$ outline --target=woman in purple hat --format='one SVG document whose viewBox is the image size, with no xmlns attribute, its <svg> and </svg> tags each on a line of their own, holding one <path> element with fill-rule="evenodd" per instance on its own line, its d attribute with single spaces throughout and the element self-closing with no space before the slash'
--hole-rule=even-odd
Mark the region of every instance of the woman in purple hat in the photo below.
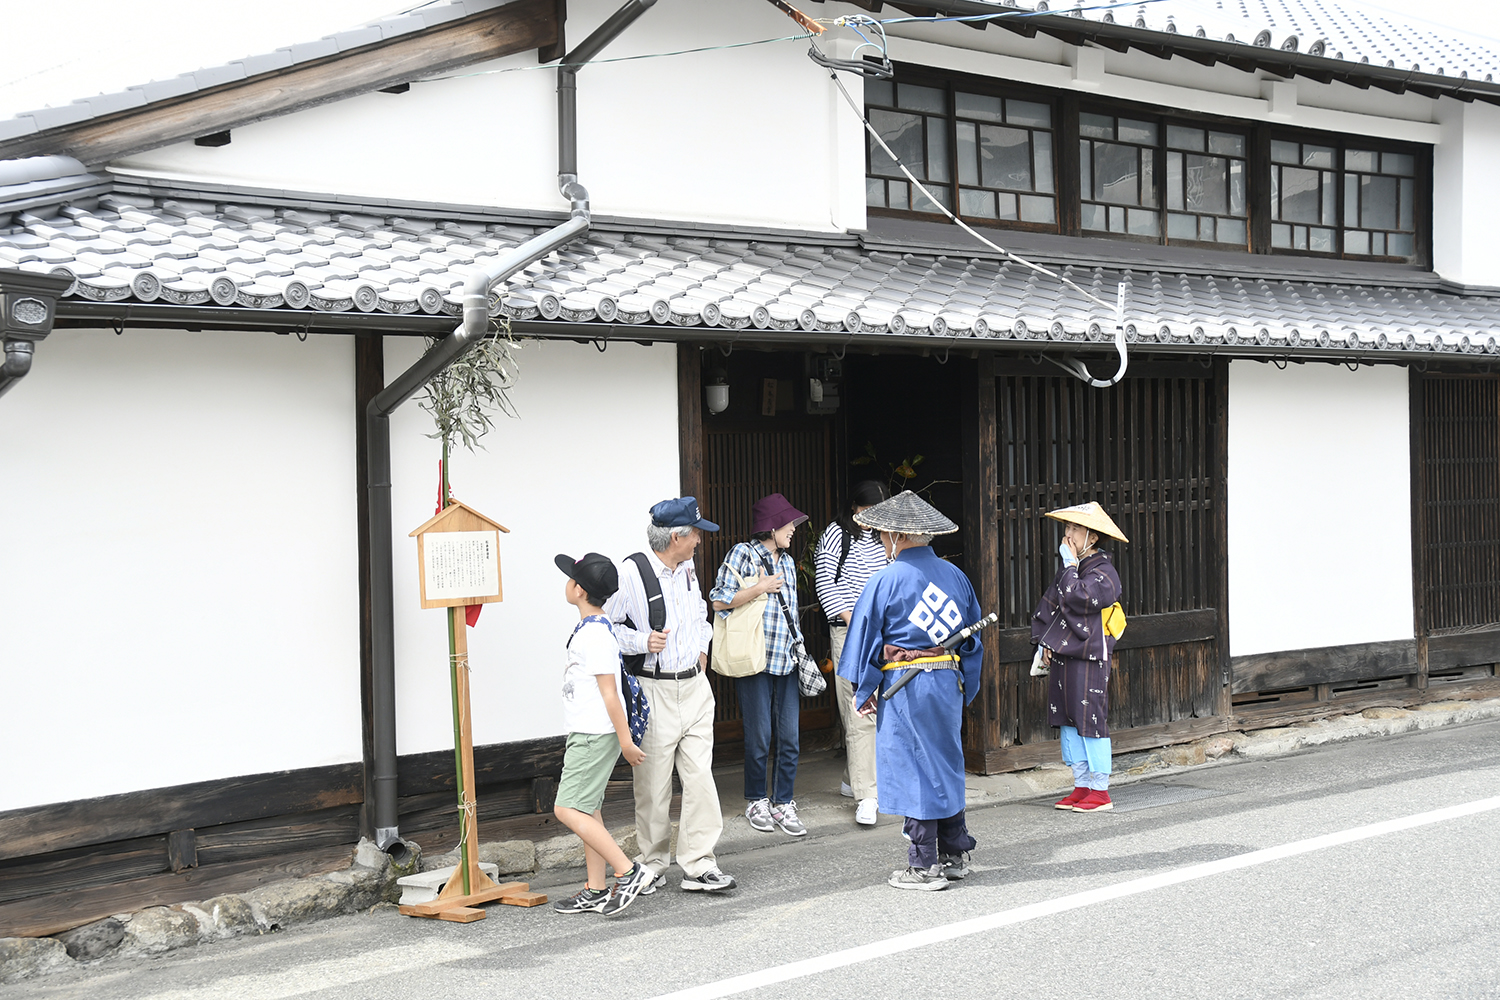
<svg viewBox="0 0 1500 1000">
<path fill-rule="evenodd" d="M 762 616 L 766 650 L 764 671 L 734 679 L 743 722 L 745 749 L 744 781 L 747 803 L 746 816 L 753 830 L 772 833 L 777 828 L 796 838 L 808 832 L 797 815 L 793 794 L 799 751 L 799 687 L 793 649 L 802 637 L 792 629 L 798 613 L 796 565 L 788 550 L 795 528 L 808 518 L 775 492 L 753 504 L 751 541 L 736 544 L 725 557 L 710 597 L 715 612 L 726 618 L 732 609 L 768 594 Z"/>
</svg>

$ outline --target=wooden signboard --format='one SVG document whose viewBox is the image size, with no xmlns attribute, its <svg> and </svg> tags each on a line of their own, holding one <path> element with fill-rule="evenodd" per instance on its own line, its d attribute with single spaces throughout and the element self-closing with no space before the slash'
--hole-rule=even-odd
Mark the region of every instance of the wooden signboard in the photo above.
<svg viewBox="0 0 1500 1000">
<path fill-rule="evenodd" d="M 417 538 L 422 608 L 457 607 L 502 601 L 499 549 L 499 534 L 510 530 L 460 502 L 453 501 L 441 511 L 409 534 Z"/>
<path fill-rule="evenodd" d="M 496 883 L 480 870 L 477 857 L 478 837 L 467 641 L 466 606 L 502 600 L 498 536 L 509 529 L 459 502 L 451 500 L 442 511 L 410 533 L 417 539 L 422 608 L 446 608 L 449 621 L 449 662 L 455 724 L 455 761 L 460 834 L 460 863 L 434 902 L 399 907 L 404 915 L 466 923 L 485 918 L 478 904 L 496 900 L 518 906 L 532 906 L 547 902 L 546 894 L 530 892 L 527 883 Z"/>
</svg>

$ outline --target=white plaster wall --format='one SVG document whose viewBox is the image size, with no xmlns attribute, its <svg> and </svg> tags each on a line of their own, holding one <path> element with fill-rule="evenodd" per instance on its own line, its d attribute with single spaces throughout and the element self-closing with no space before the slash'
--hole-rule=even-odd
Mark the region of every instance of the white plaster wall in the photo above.
<svg viewBox="0 0 1500 1000">
<path fill-rule="evenodd" d="M 1500 162 L 1500 108 L 1478 102 L 1470 104 L 1444 100 L 1438 104 L 1442 138 L 1434 150 L 1434 269 L 1445 277 L 1467 285 L 1500 286 L 1500 250 L 1493 236 L 1500 225 L 1500 188 L 1495 184 L 1496 164 Z"/>
<path fill-rule="evenodd" d="M 851 209 L 832 188 L 838 146 L 828 127 L 829 96 L 836 94 L 825 73 L 806 57 L 806 42 L 783 41 L 761 46 L 587 66 L 578 78 L 579 172 L 597 214 L 825 230 L 863 221 L 863 157 L 851 175 L 857 200 Z M 555 68 L 537 66 L 535 51 L 456 71 L 455 79 L 415 84 L 405 95 L 371 94 L 234 130 L 231 145 L 210 149 L 185 143 L 133 156 L 115 165 L 134 172 L 287 190 L 550 211 L 567 210 L 557 190 Z M 795 35 L 797 26 L 767 3 L 717 3 L 708 18 L 703 0 L 660 0 L 600 56 L 603 60 Z M 574 45 L 619 6 L 617 0 L 573 0 L 568 9 L 567 38 Z M 858 134 L 859 122 L 846 109 L 840 134 Z"/>
<path fill-rule="evenodd" d="M 477 746 L 564 733 L 560 693 L 565 643 L 578 614 L 563 598 L 564 578 L 552 561 L 555 554 L 598 551 L 618 560 L 644 548 L 649 506 L 678 493 L 680 480 L 675 346 L 613 343 L 603 355 L 587 344 L 527 342 L 519 352 L 520 378 L 512 394 L 520 419 L 500 417 L 478 451 L 457 450 L 450 463 L 454 496 L 511 529 L 501 540 L 504 600 L 484 608 L 477 627 L 469 630 L 474 740 Z M 393 526 L 398 752 L 405 754 L 453 747 L 453 737 L 445 612 L 420 609 L 415 540 L 406 536 L 435 512 L 440 443 L 425 437 L 434 427 L 414 398 L 392 417 Z M 386 379 L 394 378 L 418 358 L 423 347 L 420 338 L 386 338 Z"/>
<path fill-rule="evenodd" d="M 139 331 L 59 330 L 39 346 L 33 371 L 0 401 L 0 506 L 9 525 L 0 564 L 0 758 L 29 765 L 9 768 L 0 784 L 0 810 L 229 776 L 359 760 L 360 746 L 352 343 L 349 338 Z"/>
<path fill-rule="evenodd" d="M 1234 655 L 1410 638 L 1414 635 L 1410 527 L 1410 485 L 1407 371 L 1396 366 L 1362 367 L 1355 372 L 1333 365 L 1290 365 L 1284 372 L 1269 364 L 1237 360 L 1230 365 L 1229 408 L 1228 517 L 1230 644 Z"/>
</svg>

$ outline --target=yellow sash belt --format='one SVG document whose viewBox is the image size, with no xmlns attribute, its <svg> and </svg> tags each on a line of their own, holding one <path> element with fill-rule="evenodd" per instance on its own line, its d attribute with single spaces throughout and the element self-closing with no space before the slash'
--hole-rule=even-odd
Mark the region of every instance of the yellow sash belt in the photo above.
<svg viewBox="0 0 1500 1000">
<path fill-rule="evenodd" d="M 884 671 L 914 667 L 919 667 L 925 664 L 931 664 L 951 662 L 957 661 L 958 657 L 952 653 L 944 655 L 921 657 L 905 661 L 894 661 L 886 663 L 881 669 Z"/>
</svg>

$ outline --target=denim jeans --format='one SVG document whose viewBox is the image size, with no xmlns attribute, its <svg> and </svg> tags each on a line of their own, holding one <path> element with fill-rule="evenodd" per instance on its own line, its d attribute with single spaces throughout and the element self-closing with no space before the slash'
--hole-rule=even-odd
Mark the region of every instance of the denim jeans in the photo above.
<svg viewBox="0 0 1500 1000">
<path fill-rule="evenodd" d="M 768 798 L 777 805 L 792 800 L 800 747 L 799 726 L 800 703 L 796 672 L 778 676 L 763 672 L 736 679 L 736 691 L 743 722 L 745 750 L 744 777 L 745 798 L 750 801 Z M 768 769 L 771 786 L 768 791 Z"/>
</svg>

